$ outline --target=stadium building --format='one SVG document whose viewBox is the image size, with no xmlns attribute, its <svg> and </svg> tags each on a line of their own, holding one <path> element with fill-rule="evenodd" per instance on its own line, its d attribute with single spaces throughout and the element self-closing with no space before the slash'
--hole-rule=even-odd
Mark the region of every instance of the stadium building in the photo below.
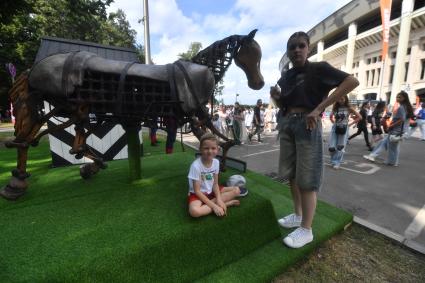
<svg viewBox="0 0 425 283">
<path fill-rule="evenodd" d="M 350 100 L 381 99 L 393 104 L 397 93 L 401 90 L 406 90 L 412 103 L 425 102 L 425 0 L 393 0 L 390 19 L 390 31 L 388 57 L 384 65 L 381 54 L 382 50 L 382 28 L 380 5 L 380 0 L 353 0 L 315 26 L 308 32 L 311 41 L 309 61 L 326 61 L 335 67 L 352 74 L 359 80 L 360 84 L 350 96 Z M 285 53 L 280 62 L 279 69 L 283 71 L 291 66 Z"/>
</svg>

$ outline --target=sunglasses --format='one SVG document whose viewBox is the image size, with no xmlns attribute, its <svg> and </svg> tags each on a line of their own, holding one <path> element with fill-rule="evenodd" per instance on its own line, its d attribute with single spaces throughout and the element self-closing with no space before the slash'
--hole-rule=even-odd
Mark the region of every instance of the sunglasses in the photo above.
<svg viewBox="0 0 425 283">
<path fill-rule="evenodd" d="M 288 49 L 292 51 L 296 49 L 298 47 L 299 49 L 303 49 L 307 47 L 308 46 L 304 43 L 301 43 L 297 44 L 290 44 L 288 47 Z"/>
</svg>

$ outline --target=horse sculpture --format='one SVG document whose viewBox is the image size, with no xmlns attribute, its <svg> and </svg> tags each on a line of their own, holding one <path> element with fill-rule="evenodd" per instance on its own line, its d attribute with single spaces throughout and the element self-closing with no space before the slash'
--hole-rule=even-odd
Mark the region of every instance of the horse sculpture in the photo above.
<svg viewBox="0 0 425 283">
<path fill-rule="evenodd" d="M 172 118 L 179 126 L 189 122 L 195 135 L 199 138 L 202 132 L 201 127 L 208 128 L 225 141 L 220 143 L 223 150 L 223 159 L 234 142 L 221 134 L 214 128 L 205 106 L 213 95 L 215 84 L 222 79 L 232 60 L 246 73 L 249 87 L 257 90 L 263 87 L 264 81 L 260 71 L 261 48 L 254 39 L 256 29 L 247 35 L 234 35 L 214 43 L 200 52 L 190 61 L 179 60 L 169 65 L 149 65 L 108 60 L 91 53 L 83 51 L 51 55 L 35 64 L 29 72 L 21 75 L 10 90 L 10 96 L 14 107 L 15 123 L 15 139 L 5 143 L 6 147 L 17 148 L 18 155 L 17 168 L 12 171 L 12 176 L 9 182 L 0 192 L 4 198 L 12 200 L 16 199 L 24 194 L 28 186 L 26 179 L 31 175 L 26 170 L 27 153 L 29 145 L 36 146 L 41 137 L 54 131 L 66 128 L 74 124 L 76 134 L 71 152 L 78 159 L 86 157 L 95 161 L 80 167 L 80 174 L 84 179 L 107 167 L 102 159 L 89 150 L 85 142 L 92 130 L 86 131 L 84 127 L 90 120 L 89 114 L 96 117 L 96 123 L 99 127 L 103 122 L 108 121 L 122 124 L 124 128 L 131 126 L 148 125 L 159 117 L 161 123 Z M 69 118 L 66 122 L 53 128 L 39 132 L 43 124 L 53 116 Z M 55 108 L 46 114 L 43 107 L 43 101 L 49 102 Z"/>
</svg>

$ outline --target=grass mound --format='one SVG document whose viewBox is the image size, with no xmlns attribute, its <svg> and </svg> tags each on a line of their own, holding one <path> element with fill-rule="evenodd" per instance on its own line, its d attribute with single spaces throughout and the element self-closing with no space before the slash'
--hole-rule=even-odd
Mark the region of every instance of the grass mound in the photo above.
<svg viewBox="0 0 425 283">
<path fill-rule="evenodd" d="M 242 201 L 241 207 L 229 209 L 228 216 L 222 220 L 212 216 L 192 220 L 187 213 L 187 169 L 195 156 L 193 152 L 168 155 L 153 154 L 142 159 L 142 180 L 129 184 L 128 179 L 127 160 L 109 162 L 109 167 L 89 181 L 79 178 L 77 166 L 62 168 L 48 169 L 48 157 L 32 158 L 30 170 L 34 173 L 27 194 L 17 202 L 0 201 L 0 267 L 0 282 L 85 282 L 89 281 L 146 282 L 192 281 L 221 267 L 229 264 L 280 236 L 271 202 L 253 192 Z M 0 181 L 6 184 L 13 159 L 3 163 Z M 35 168 L 43 168 L 36 172 Z"/>
<path fill-rule="evenodd" d="M 250 192 L 239 208 L 230 208 L 227 217 L 222 219 L 212 216 L 199 219 L 191 219 L 186 212 L 187 170 L 194 157 L 194 151 L 181 152 L 180 146 L 175 147 L 177 152 L 172 155 L 164 155 L 162 145 L 155 148 L 145 144 L 145 156 L 142 160 L 142 180 L 128 184 L 127 160 L 109 162 L 109 167 L 90 180 L 82 180 L 78 173 L 78 166 L 51 169 L 48 145 L 44 140 L 37 149 L 31 148 L 28 170 L 33 174 L 27 194 L 15 203 L 0 199 L 0 282 L 147 282 L 175 282 L 199 280 L 208 282 L 263 281 L 271 279 L 303 257 L 320 243 L 342 229 L 351 219 L 351 215 L 319 201 L 314 228 L 315 242 L 301 249 L 294 250 L 285 247 L 280 239 L 291 231 L 277 228 L 276 217 L 292 212 L 292 205 L 289 192 L 282 185 L 251 171 L 245 174 Z M 6 184 L 15 165 L 15 150 L 0 149 L 0 184 Z M 230 170 L 221 176 L 222 181 L 234 172 Z"/>
</svg>

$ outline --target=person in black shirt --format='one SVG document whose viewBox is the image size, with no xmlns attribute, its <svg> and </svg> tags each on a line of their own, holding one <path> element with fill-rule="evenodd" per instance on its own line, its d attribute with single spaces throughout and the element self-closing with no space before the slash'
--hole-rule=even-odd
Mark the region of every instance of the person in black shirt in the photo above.
<svg viewBox="0 0 425 283">
<path fill-rule="evenodd" d="M 309 48 L 309 36 L 304 32 L 297 32 L 290 36 L 287 45 L 287 54 L 293 66 L 291 69 L 283 72 L 277 86 L 270 88 L 270 95 L 277 103 L 281 110 L 281 117 L 279 117 L 279 132 L 280 146 L 279 173 L 280 177 L 289 179 L 294 205 L 294 213 L 283 218 L 278 221 L 281 226 L 288 228 L 299 227 L 282 240 L 286 245 L 293 248 L 299 248 L 313 240 L 312 224 L 316 207 L 317 198 L 316 194 L 322 186 L 323 164 L 323 148 L 321 114 L 327 106 L 333 104 L 356 87 L 359 83 L 353 76 L 334 68 L 326 62 L 320 62 L 314 63 L 307 60 Z M 336 88 L 332 95 L 328 97 L 329 91 Z"/>
<path fill-rule="evenodd" d="M 261 112 L 262 100 L 258 98 L 256 106 L 254 108 L 253 125 L 255 128 L 254 132 L 250 133 L 248 136 L 249 140 L 251 141 L 253 136 L 256 134 L 257 134 L 258 140 L 258 142 L 262 142 L 261 139 Z"/>
<path fill-rule="evenodd" d="M 357 126 L 357 132 L 352 135 L 347 139 L 350 140 L 359 135 L 363 132 L 366 145 L 369 149 L 371 152 L 372 148 L 369 141 L 368 136 L 367 122 L 368 110 L 370 106 L 370 102 L 363 102 L 361 106 L 360 114 L 361 116 L 361 120 L 359 120 L 356 126 Z"/>
</svg>

